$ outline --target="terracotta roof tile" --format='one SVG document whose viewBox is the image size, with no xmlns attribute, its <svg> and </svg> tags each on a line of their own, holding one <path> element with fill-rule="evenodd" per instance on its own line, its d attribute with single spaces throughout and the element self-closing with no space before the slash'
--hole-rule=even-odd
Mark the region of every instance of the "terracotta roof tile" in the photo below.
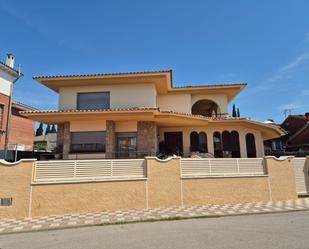
<svg viewBox="0 0 309 249">
<path fill-rule="evenodd" d="M 171 110 L 156 108 L 140 107 L 138 108 L 113 108 L 109 109 L 83 110 L 78 110 L 74 109 L 68 110 L 43 110 L 25 111 L 21 111 L 20 113 L 25 115 L 30 114 L 49 114 L 74 113 L 84 113 L 115 112 L 124 112 L 145 111 L 157 111 L 160 113 L 165 113 L 178 115 L 183 116 L 193 117 L 205 119 L 210 120 L 240 120 L 245 120 L 245 118 L 237 118 L 228 116 L 224 117 L 207 117 L 200 115 L 196 115 L 188 113 L 179 112 L 171 111 Z"/>
<path fill-rule="evenodd" d="M 173 71 L 171 70 L 159 70 L 155 71 L 149 71 L 133 72 L 129 72 L 111 73 L 91 74 L 79 74 L 65 75 L 47 76 L 34 76 L 33 79 L 42 79 L 57 78 L 61 78 L 80 77 L 92 77 L 103 76 L 124 75 L 128 74 L 130 75 L 139 74 L 143 74 L 162 73 L 170 73 Z"/>
</svg>

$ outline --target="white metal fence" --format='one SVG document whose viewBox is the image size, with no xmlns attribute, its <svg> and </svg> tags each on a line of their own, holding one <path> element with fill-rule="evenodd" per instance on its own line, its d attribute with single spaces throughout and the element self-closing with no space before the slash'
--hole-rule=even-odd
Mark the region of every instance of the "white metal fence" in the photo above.
<svg viewBox="0 0 309 249">
<path fill-rule="evenodd" d="M 294 158 L 294 170 L 296 185 L 296 189 L 298 194 L 305 194 L 309 193 L 309 167 L 307 167 L 306 163 L 308 163 L 306 159 L 307 158 Z"/>
<path fill-rule="evenodd" d="M 264 162 L 263 158 L 223 158 L 221 159 L 217 158 L 213 159 L 209 158 L 198 159 L 194 158 L 187 158 L 185 159 L 181 159 L 181 176 L 186 178 L 203 177 L 238 176 L 246 176 L 265 175 Z"/>
<path fill-rule="evenodd" d="M 118 159 L 116 160 L 70 160 L 48 161 L 37 161 L 35 165 L 34 176 L 33 182 L 36 183 L 71 182 L 94 181 L 125 179 L 138 179 L 146 177 L 146 161 L 143 159 Z"/>
</svg>

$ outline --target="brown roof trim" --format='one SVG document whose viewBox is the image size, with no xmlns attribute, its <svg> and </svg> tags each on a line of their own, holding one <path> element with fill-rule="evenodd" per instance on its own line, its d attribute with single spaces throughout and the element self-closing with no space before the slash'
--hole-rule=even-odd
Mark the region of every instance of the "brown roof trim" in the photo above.
<svg viewBox="0 0 309 249">
<path fill-rule="evenodd" d="M 78 110 L 74 109 L 68 110 L 43 110 L 25 111 L 21 111 L 20 113 L 26 116 L 30 114 L 55 114 L 76 113 L 96 113 L 107 112 L 105 113 L 112 112 L 135 112 L 152 111 L 156 111 L 162 114 L 170 114 L 182 116 L 198 118 L 208 120 L 248 120 L 244 118 L 226 117 L 207 117 L 200 115 L 196 115 L 187 113 L 177 112 L 169 110 L 157 108 L 148 108 L 144 107 L 146 108 L 118 108 L 108 109 L 86 110 Z"/>
<path fill-rule="evenodd" d="M 126 75 L 146 74 L 163 73 L 172 73 L 172 70 L 159 70 L 155 71 L 150 71 L 132 72 L 128 72 L 114 73 L 110 73 L 92 74 L 81 74 L 65 75 L 47 76 L 34 76 L 33 79 L 43 79 L 60 78 L 64 78 L 83 77 L 91 77 L 110 76 L 114 76 L 121 75 L 119 76 Z"/>
<path fill-rule="evenodd" d="M 228 83 L 226 84 L 219 84 L 203 85 L 196 85 L 180 86 L 176 86 L 172 88 L 174 89 L 186 89 L 195 88 L 212 87 L 218 87 L 235 86 L 247 86 L 247 83 Z"/>
</svg>

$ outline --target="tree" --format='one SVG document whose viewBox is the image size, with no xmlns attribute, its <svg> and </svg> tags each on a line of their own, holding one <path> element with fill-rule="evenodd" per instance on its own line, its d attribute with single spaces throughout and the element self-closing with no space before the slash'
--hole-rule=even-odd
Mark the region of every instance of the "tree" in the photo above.
<svg viewBox="0 0 309 249">
<path fill-rule="evenodd" d="M 36 136 L 40 136 L 43 135 L 43 125 L 41 122 L 39 126 L 37 129 L 35 134 Z"/>
<path fill-rule="evenodd" d="M 51 131 L 50 125 L 48 123 L 46 130 L 45 131 L 45 135 L 49 134 Z"/>
<path fill-rule="evenodd" d="M 235 104 L 233 104 L 232 117 L 237 117 L 236 108 Z"/>
<path fill-rule="evenodd" d="M 53 123 L 50 133 L 57 133 L 57 131 L 55 125 Z"/>
<path fill-rule="evenodd" d="M 238 107 L 237 110 L 237 117 L 240 117 L 240 111 Z"/>
</svg>

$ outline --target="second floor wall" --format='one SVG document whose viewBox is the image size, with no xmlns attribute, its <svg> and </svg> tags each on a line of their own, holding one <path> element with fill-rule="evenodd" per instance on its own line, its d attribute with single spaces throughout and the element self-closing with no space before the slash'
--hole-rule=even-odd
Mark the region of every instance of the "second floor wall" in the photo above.
<svg viewBox="0 0 309 249">
<path fill-rule="evenodd" d="M 179 93 L 157 94 L 156 87 L 152 84 L 130 84 L 126 85 L 105 85 L 101 86 L 97 85 L 93 86 L 65 87 L 60 88 L 59 95 L 59 110 L 84 109 L 126 108 L 145 107 L 152 108 L 158 108 L 184 113 L 201 114 L 207 116 L 226 114 L 228 103 L 227 96 L 223 94 L 213 94 Z"/>
<path fill-rule="evenodd" d="M 130 84 L 131 85 L 115 85 L 93 86 L 67 87 L 60 88 L 59 95 L 59 110 L 63 110 L 78 109 L 78 95 L 82 93 L 107 93 L 109 96 L 109 108 L 123 108 L 146 107 L 156 107 L 156 97 L 157 93 L 154 85 L 150 84 L 138 84 L 134 85 Z"/>
</svg>

